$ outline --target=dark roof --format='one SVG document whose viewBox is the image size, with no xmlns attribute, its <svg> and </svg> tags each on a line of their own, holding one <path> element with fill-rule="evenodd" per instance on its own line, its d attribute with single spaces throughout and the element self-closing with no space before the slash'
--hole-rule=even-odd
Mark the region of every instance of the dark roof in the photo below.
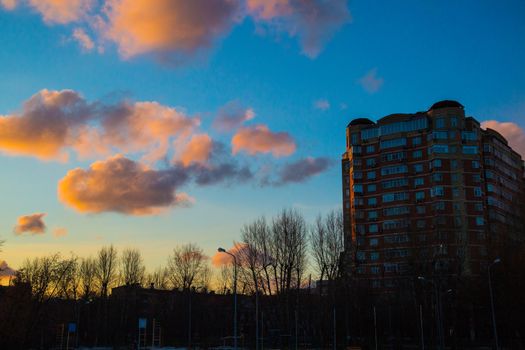
<svg viewBox="0 0 525 350">
<path fill-rule="evenodd" d="M 434 103 L 429 110 L 433 110 L 445 108 L 463 108 L 464 106 L 459 103 L 459 102 L 451 100 L 445 100 Z"/>
<path fill-rule="evenodd" d="M 365 125 L 371 125 L 375 124 L 374 122 L 367 118 L 359 118 L 352 120 L 348 125 L 348 126 Z"/>
</svg>

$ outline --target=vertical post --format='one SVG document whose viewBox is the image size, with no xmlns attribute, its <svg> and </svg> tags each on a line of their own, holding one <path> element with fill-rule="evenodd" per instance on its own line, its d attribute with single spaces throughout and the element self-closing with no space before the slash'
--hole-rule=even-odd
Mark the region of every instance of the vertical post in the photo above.
<svg viewBox="0 0 525 350">
<path fill-rule="evenodd" d="M 189 303 L 188 308 L 188 349 L 192 350 L 191 349 L 192 337 L 192 310 L 191 291 L 191 286 L 188 290 Z"/>
<path fill-rule="evenodd" d="M 255 323 L 256 329 L 255 342 L 256 344 L 255 349 L 258 350 L 259 348 L 259 295 L 257 278 L 255 279 L 256 289 L 255 316 L 256 321 Z"/>
<path fill-rule="evenodd" d="M 69 350 L 69 338 L 70 336 L 69 327 L 67 331 L 66 344 L 66 350 Z"/>
<path fill-rule="evenodd" d="M 498 337 L 496 324 L 494 303 L 491 278 L 491 273 L 490 269 L 494 263 L 493 263 L 489 266 L 488 270 L 489 288 L 491 303 L 492 322 L 494 338 L 495 346 L 495 350 L 499 350 Z"/>
<path fill-rule="evenodd" d="M 423 321 L 422 310 L 422 306 L 420 303 L 419 308 L 419 314 L 420 324 L 421 342 L 421 349 L 423 350 L 425 349 L 424 334 Z"/>
<path fill-rule="evenodd" d="M 378 348 L 377 330 L 377 323 L 376 308 L 374 304 L 373 308 L 374 324 L 374 332 L 375 346 L 375 350 L 379 349 Z"/>
<path fill-rule="evenodd" d="M 153 323 L 152 336 L 152 341 L 151 345 L 152 349 L 153 349 L 155 345 L 154 340 L 155 342 L 155 318 L 153 318 L 152 325 Z"/>
<path fill-rule="evenodd" d="M 298 348 L 298 312 L 299 311 L 295 310 L 295 350 L 299 349 Z"/>
<path fill-rule="evenodd" d="M 234 350 L 237 350 L 237 263 L 235 255 L 232 254 L 232 255 L 234 259 Z"/>
<path fill-rule="evenodd" d="M 333 350 L 336 350 L 337 348 L 337 332 L 336 315 L 336 309 L 334 305 L 333 312 Z"/>
<path fill-rule="evenodd" d="M 261 350 L 264 350 L 264 312 L 261 312 Z"/>
</svg>

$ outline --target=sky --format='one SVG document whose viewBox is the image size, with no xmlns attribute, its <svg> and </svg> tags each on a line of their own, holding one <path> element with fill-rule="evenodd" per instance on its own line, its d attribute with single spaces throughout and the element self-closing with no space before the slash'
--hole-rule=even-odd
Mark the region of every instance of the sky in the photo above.
<svg viewBox="0 0 525 350">
<path fill-rule="evenodd" d="M 463 103 L 467 114 L 504 134 L 515 148 L 525 155 L 525 1 L 425 0 L 386 1 L 370 0 L 191 0 L 0 0 L 0 238 L 5 240 L 0 259 L 15 269 L 27 258 L 58 252 L 83 256 L 93 255 L 104 245 L 113 244 L 118 248 L 139 247 L 150 270 L 164 263 L 175 245 L 194 242 L 211 257 L 219 246 L 229 247 L 239 238 L 242 225 L 262 215 L 271 217 L 284 208 L 298 208 L 308 221 L 341 205 L 340 155 L 345 151 L 345 126 L 356 117 L 378 119 L 391 113 L 427 110 L 436 100 L 453 99 Z"/>
</svg>

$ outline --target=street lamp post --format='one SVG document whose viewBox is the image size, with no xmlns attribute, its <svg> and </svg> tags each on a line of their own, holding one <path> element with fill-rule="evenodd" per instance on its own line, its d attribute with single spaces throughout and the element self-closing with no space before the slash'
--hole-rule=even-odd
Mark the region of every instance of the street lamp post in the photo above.
<svg viewBox="0 0 525 350">
<path fill-rule="evenodd" d="M 418 276 L 418 280 L 430 283 L 433 287 L 435 296 L 436 314 L 438 335 L 440 344 L 440 349 L 444 349 L 444 335 L 442 315 L 441 294 L 437 284 L 433 280 L 424 278 L 423 276 Z"/>
<path fill-rule="evenodd" d="M 495 345 L 495 350 L 499 350 L 498 337 L 496 323 L 495 314 L 494 303 L 492 287 L 491 274 L 491 267 L 501 262 L 501 258 L 496 258 L 488 267 L 488 277 L 491 305 L 492 322 Z"/>
<path fill-rule="evenodd" d="M 227 251 L 223 248 L 218 247 L 218 252 L 227 254 L 231 256 L 233 258 L 234 262 L 234 314 L 234 350 L 237 350 L 237 260 L 235 255 Z"/>
</svg>

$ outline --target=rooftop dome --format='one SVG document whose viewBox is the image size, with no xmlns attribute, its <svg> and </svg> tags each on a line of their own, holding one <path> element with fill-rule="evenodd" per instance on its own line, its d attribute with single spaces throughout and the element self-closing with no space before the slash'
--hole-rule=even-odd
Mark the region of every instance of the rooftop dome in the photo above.
<svg viewBox="0 0 525 350">
<path fill-rule="evenodd" d="M 372 125 L 376 124 L 374 122 L 367 118 L 358 118 L 353 120 L 347 125 L 349 126 L 366 125 Z"/>
<path fill-rule="evenodd" d="M 433 110 L 445 108 L 461 108 L 465 107 L 458 102 L 453 100 L 444 100 L 435 103 L 431 106 L 429 110 Z"/>
</svg>

